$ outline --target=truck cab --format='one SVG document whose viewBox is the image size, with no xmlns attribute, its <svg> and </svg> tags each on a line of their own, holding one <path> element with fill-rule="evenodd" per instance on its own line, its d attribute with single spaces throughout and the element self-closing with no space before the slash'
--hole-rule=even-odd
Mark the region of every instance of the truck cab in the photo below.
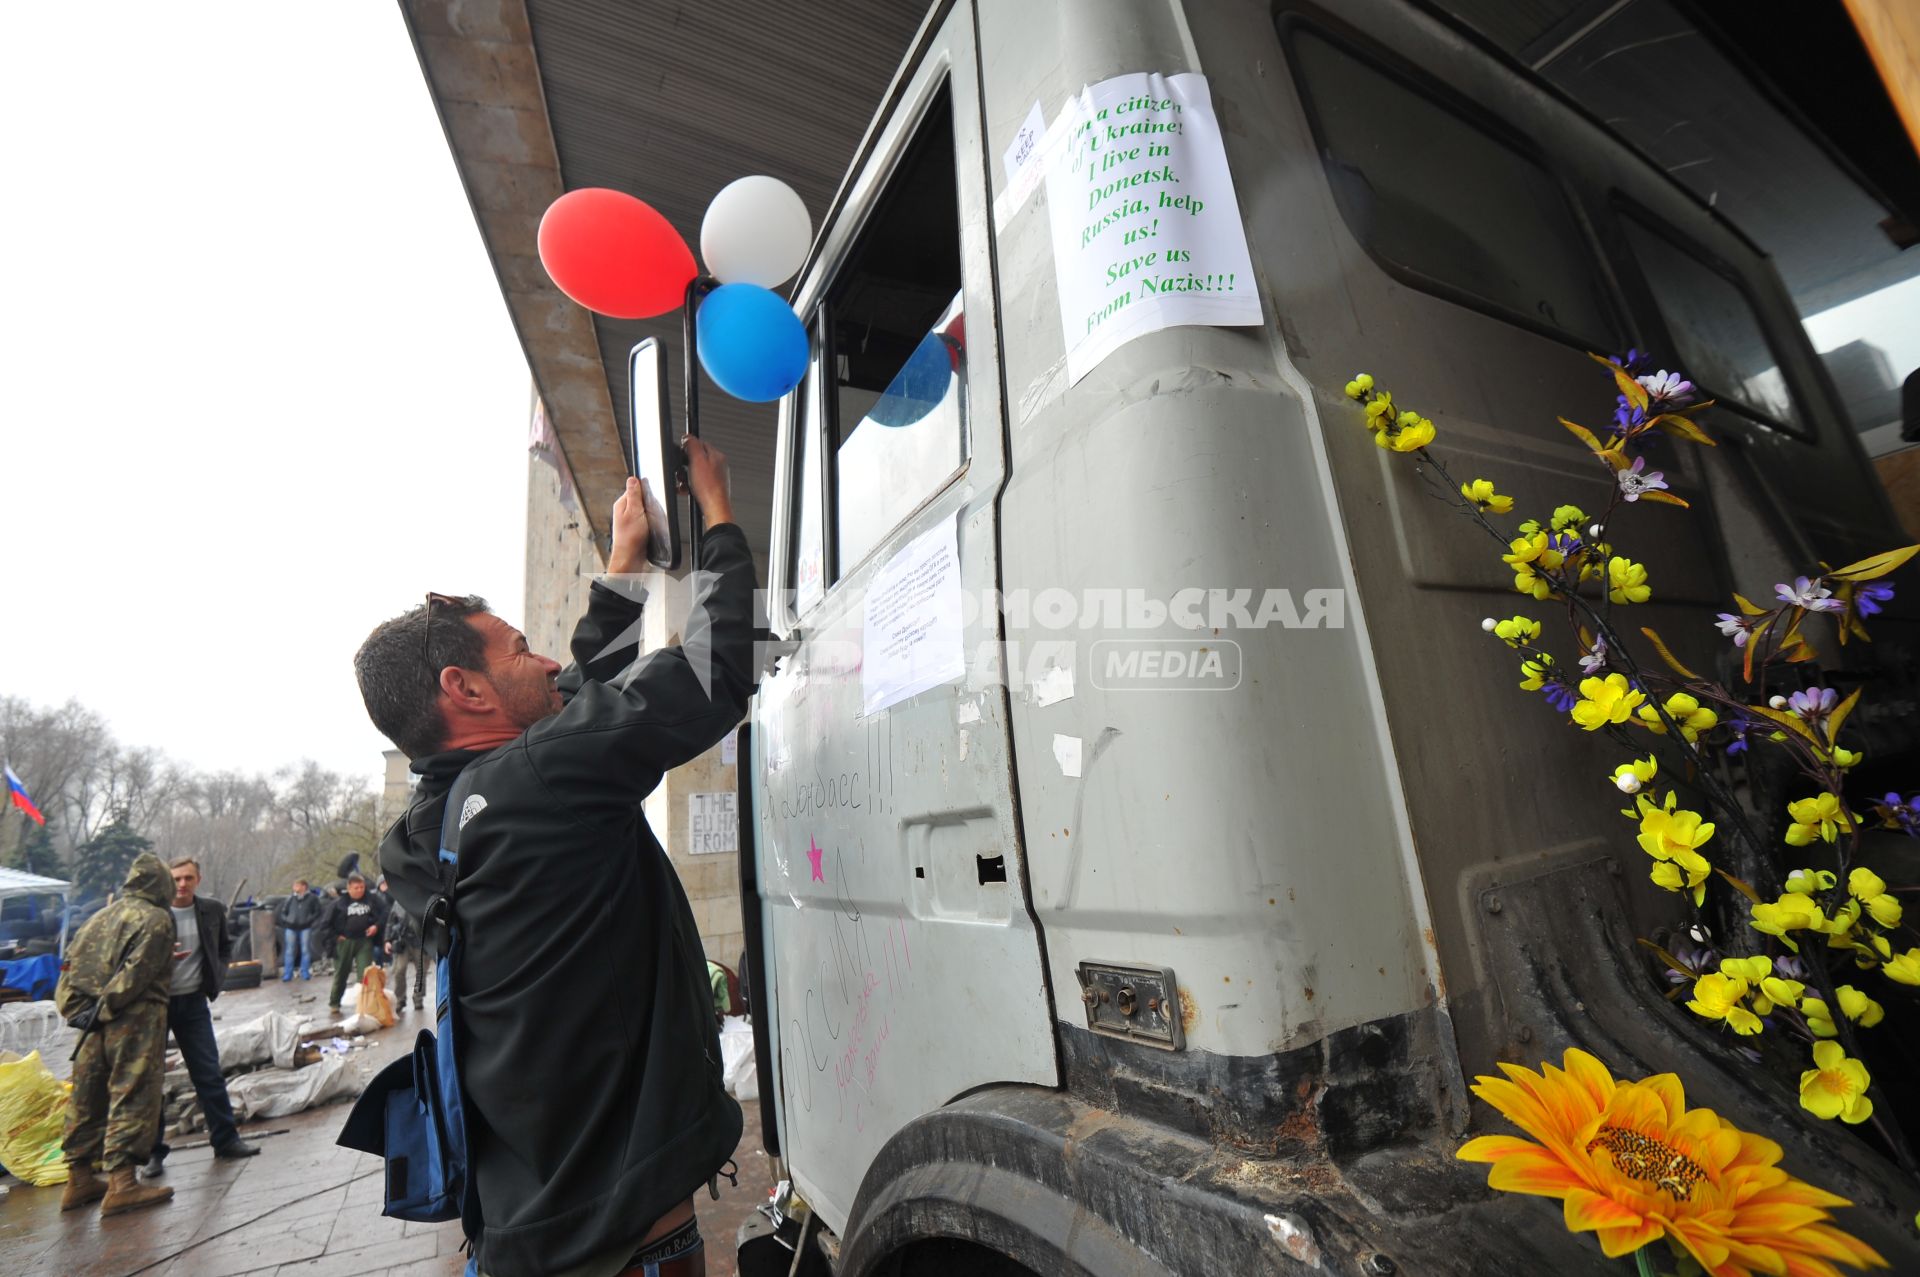
<svg viewBox="0 0 1920 1277">
<path fill-rule="evenodd" d="M 1770 1125 L 1779 1109 L 1712 1033 L 1657 996 L 1632 945 L 1679 916 L 1633 861 L 1603 751 L 1526 698 L 1480 619 L 1512 611 L 1510 582 L 1403 460 L 1373 447 L 1343 386 L 1364 369 L 1415 395 L 1462 463 L 1539 512 L 1604 490 L 1555 416 L 1612 411 L 1589 354 L 1650 349 L 1719 400 L 1703 419 L 1722 446 L 1671 453 L 1668 480 L 1693 506 L 1636 516 L 1634 549 L 1658 558 L 1661 588 L 1637 616 L 1690 660 L 1712 659 L 1703 607 L 1906 539 L 1768 260 L 1741 232 L 1554 90 L 1427 7 L 1406 1 L 955 0 L 932 8 L 861 146 L 792 297 L 812 340 L 810 370 L 780 415 L 767 618 L 784 654 L 754 696 L 740 770 L 748 957 L 768 1148 L 837 1248 L 840 1274 L 1605 1271 L 1598 1249 L 1451 1157 L 1471 1128 L 1492 1129 L 1467 1092 L 1472 1076 L 1584 1046 L 1626 1075 L 1678 1071 L 1696 1101 L 1781 1139 L 1802 1175 L 1856 1201 L 1904 1204 L 1853 1224 L 1900 1267 L 1920 1254 L 1892 1225 L 1915 1207 L 1884 1158 Z M 1106 133 L 1091 88 L 1140 72 L 1194 131 L 1216 130 L 1230 187 L 1249 272 L 1184 272 L 1163 255 L 1135 268 L 1153 292 L 1228 286 L 1218 321 L 1148 325 L 1093 356 L 1082 339 L 1097 322 L 1054 225 L 1082 123 L 1115 150 L 1158 141 Z M 1100 196 L 1080 216 L 1102 271 L 1145 260 L 1188 208 L 1151 199 L 1107 226 Z"/>
</svg>

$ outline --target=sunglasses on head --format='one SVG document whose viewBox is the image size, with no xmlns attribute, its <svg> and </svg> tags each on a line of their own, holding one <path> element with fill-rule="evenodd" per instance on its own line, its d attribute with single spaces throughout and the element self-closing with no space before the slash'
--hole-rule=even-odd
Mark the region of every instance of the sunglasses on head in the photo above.
<svg viewBox="0 0 1920 1277">
<path fill-rule="evenodd" d="M 435 605 L 449 606 L 462 604 L 465 600 L 461 597 L 432 591 L 426 593 L 424 637 L 423 644 L 425 658 L 429 666 L 434 665 L 431 653 L 431 624 Z"/>
</svg>

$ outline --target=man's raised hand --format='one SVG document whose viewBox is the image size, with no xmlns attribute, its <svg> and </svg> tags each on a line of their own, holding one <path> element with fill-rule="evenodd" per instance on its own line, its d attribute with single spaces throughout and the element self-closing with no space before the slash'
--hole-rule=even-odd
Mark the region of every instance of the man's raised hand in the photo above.
<svg viewBox="0 0 1920 1277">
<path fill-rule="evenodd" d="M 688 477 L 683 489 L 690 489 L 707 526 L 735 522 L 730 502 L 728 461 L 724 454 L 701 439 L 689 436 L 681 442 L 688 461 Z"/>
<path fill-rule="evenodd" d="M 611 520 L 612 542 L 608 563 L 609 572 L 619 574 L 643 572 L 646 568 L 649 539 L 649 527 L 642 484 L 638 478 L 628 477 L 624 492 L 614 503 Z"/>
</svg>

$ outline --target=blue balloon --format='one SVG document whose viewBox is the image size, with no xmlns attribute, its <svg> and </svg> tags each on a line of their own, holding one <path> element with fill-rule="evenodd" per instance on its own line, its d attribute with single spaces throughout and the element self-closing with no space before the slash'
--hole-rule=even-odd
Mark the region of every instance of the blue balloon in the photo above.
<svg viewBox="0 0 1920 1277">
<path fill-rule="evenodd" d="M 938 332 L 930 332 L 919 344 L 867 416 L 881 425 L 895 428 L 908 426 L 927 416 L 949 393 L 955 369 L 955 358 L 946 338 Z"/>
<path fill-rule="evenodd" d="M 748 402 L 769 402 L 780 398 L 798 386 L 808 363 L 809 343 L 804 326 L 787 303 L 767 288 L 745 283 L 722 284 L 704 298 L 697 311 L 696 326 L 699 360 L 712 380 L 730 395 Z"/>
</svg>

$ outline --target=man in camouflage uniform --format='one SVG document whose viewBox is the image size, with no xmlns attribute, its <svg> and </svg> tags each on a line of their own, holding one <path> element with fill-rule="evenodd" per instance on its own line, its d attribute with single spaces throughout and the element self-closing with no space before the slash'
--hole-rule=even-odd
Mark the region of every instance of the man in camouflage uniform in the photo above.
<svg viewBox="0 0 1920 1277">
<path fill-rule="evenodd" d="M 168 1201 L 172 1188 L 136 1184 L 135 1168 L 149 1156 L 161 1115 L 168 1002 L 176 935 L 169 905 L 175 891 L 170 872 L 157 856 L 144 852 L 133 861 L 120 896 L 81 927 L 69 945 L 55 997 L 60 1014 L 71 1022 L 93 1012 L 95 1025 L 83 1033 L 72 1072 L 72 1093 L 62 1145 L 70 1173 L 60 1208 L 67 1211 L 100 1199 L 103 1216 Z M 104 1182 L 94 1174 L 94 1161 L 101 1160 L 107 1177 Z"/>
</svg>

